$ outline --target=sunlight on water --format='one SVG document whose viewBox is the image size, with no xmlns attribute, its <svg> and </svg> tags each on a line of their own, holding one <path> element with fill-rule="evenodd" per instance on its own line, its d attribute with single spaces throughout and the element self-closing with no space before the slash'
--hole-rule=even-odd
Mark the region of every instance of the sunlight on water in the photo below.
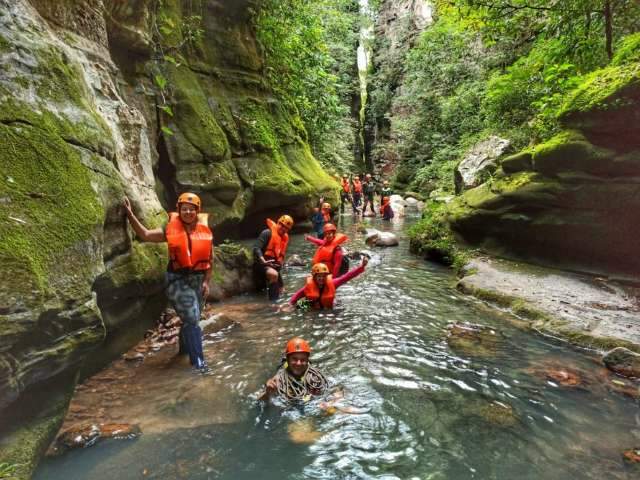
<svg viewBox="0 0 640 480">
<path fill-rule="evenodd" d="M 122 391 L 86 392 L 94 411 L 142 426 L 143 435 L 134 441 L 107 441 L 46 460 L 35 477 L 40 480 L 107 479 L 315 479 L 496 479 L 637 478 L 638 472 L 623 463 L 621 452 L 640 443 L 640 421 L 636 402 L 608 390 L 606 373 L 591 357 L 514 327 L 506 318 L 455 292 L 452 273 L 409 255 L 402 222 L 385 228 L 395 230 L 402 238 L 400 248 L 378 249 L 366 273 L 338 290 L 338 306 L 333 312 L 279 313 L 260 295 L 244 296 L 219 307 L 232 322 L 222 331 L 205 335 L 206 356 L 213 370 L 209 376 L 199 377 L 177 362 L 172 352 L 161 352 L 135 369 L 136 375 Z M 296 334 L 312 342 L 314 361 L 345 393 L 330 416 L 322 412 L 317 402 L 284 412 L 277 408 L 259 406 L 255 400 L 265 380 L 276 370 L 285 340 Z M 447 341 L 448 324 L 465 321 L 490 327 L 482 344 Z M 567 387 L 544 373 L 559 365 L 577 371 L 581 384 Z M 285 275 L 289 295 L 302 285 L 308 269 L 294 266 Z M 348 217 L 343 225 L 352 239 L 351 250 L 367 248 Z M 299 237 L 292 240 L 291 251 L 308 258 L 314 249 Z M 124 365 L 121 374 L 133 375 L 133 367 Z"/>
</svg>

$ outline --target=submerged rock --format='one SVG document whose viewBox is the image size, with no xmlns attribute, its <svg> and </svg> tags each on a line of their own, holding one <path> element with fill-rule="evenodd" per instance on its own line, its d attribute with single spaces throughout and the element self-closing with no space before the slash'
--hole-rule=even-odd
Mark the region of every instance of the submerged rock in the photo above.
<svg viewBox="0 0 640 480">
<path fill-rule="evenodd" d="M 125 424 L 86 424 L 76 426 L 60 433 L 48 453 L 48 455 L 56 455 L 68 450 L 79 448 L 86 448 L 92 446 L 100 440 L 109 438 L 114 439 L 130 439 L 138 437 L 142 433 L 139 425 Z"/>
<path fill-rule="evenodd" d="M 492 425 L 502 427 L 509 427 L 518 423 L 518 418 L 512 406 L 498 401 L 490 401 L 492 402 L 479 406 L 474 412 L 475 414 Z"/>
<path fill-rule="evenodd" d="M 496 330 L 488 326 L 468 323 L 455 323 L 449 327 L 447 342 L 452 349 L 461 351 L 462 353 L 473 356 L 492 356 L 496 354 L 499 347 L 503 340 L 503 335 Z"/>
<path fill-rule="evenodd" d="M 303 418 L 288 425 L 288 432 L 290 440 L 294 443 L 299 444 L 309 444 L 313 443 L 322 437 L 322 433 L 316 430 L 312 419 L 308 418 Z"/>
<path fill-rule="evenodd" d="M 635 353 L 628 349 L 623 347 L 618 347 L 606 353 L 602 360 L 608 369 L 620 375 L 628 377 L 640 378 L 640 354 Z"/>
<path fill-rule="evenodd" d="M 578 369 L 564 365 L 558 362 L 549 361 L 530 367 L 526 372 L 541 379 L 551 381 L 564 387 L 569 387 L 571 388 L 584 386 L 586 377 L 585 373 Z"/>
</svg>

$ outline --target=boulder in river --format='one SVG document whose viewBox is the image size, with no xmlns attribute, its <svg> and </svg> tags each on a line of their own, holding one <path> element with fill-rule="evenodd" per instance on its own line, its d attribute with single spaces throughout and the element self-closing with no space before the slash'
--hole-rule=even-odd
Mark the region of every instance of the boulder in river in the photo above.
<svg viewBox="0 0 640 480">
<path fill-rule="evenodd" d="M 447 338 L 448 345 L 453 349 L 468 355 L 485 357 L 495 355 L 499 346 L 503 339 L 502 333 L 493 328 L 488 326 L 476 324 L 459 322 L 450 326 Z"/>
<path fill-rule="evenodd" d="M 627 377 L 640 378 L 640 354 L 633 352 L 625 347 L 617 347 L 606 353 L 602 360 L 608 369 L 620 375 Z"/>
<path fill-rule="evenodd" d="M 390 203 L 404 206 L 406 205 L 406 203 L 402 196 L 396 194 L 389 196 Z"/>
<path fill-rule="evenodd" d="M 412 197 L 407 197 L 405 200 L 406 207 L 410 209 L 417 209 L 417 207 L 420 202 L 420 201 Z"/>
<path fill-rule="evenodd" d="M 396 246 L 399 244 L 399 240 L 395 234 L 391 232 L 386 232 L 380 231 L 373 229 L 367 229 L 367 232 L 365 236 L 365 241 L 368 245 L 372 246 Z"/>
<path fill-rule="evenodd" d="M 286 265 L 290 267 L 295 266 L 302 267 L 306 266 L 307 263 L 299 256 L 301 255 L 294 254 L 290 256 L 286 262 Z"/>
</svg>

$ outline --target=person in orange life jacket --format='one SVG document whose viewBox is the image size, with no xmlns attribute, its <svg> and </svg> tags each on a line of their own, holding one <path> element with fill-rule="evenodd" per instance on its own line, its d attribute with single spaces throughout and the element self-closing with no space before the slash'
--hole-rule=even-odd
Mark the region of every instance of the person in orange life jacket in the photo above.
<svg viewBox="0 0 640 480">
<path fill-rule="evenodd" d="M 341 244 L 349 240 L 344 234 L 338 234 L 336 226 L 332 223 L 328 223 L 323 226 L 324 234 L 323 239 L 315 238 L 305 234 L 305 239 L 319 247 L 313 257 L 312 264 L 322 263 L 326 264 L 335 279 L 342 273 L 340 271 L 344 254 Z"/>
<path fill-rule="evenodd" d="M 350 183 L 346 174 L 342 175 L 341 184 L 341 197 L 340 210 L 341 214 L 344 214 L 346 204 L 351 202 L 351 187 Z"/>
<path fill-rule="evenodd" d="M 176 203 L 177 211 L 169 213 L 169 221 L 165 228 L 146 229 L 133 213 L 129 199 L 125 198 L 123 204 L 129 221 L 138 237 L 144 241 L 159 243 L 167 241 L 169 253 L 169 262 L 166 275 L 166 295 L 182 322 L 180 334 L 180 348 L 188 353 L 192 365 L 200 371 L 206 371 L 207 367 L 204 359 L 201 330 L 199 326 L 200 314 L 203 304 L 209 293 L 209 282 L 211 277 L 213 261 L 213 234 L 207 223 L 207 214 L 200 213 L 201 205 L 200 197 L 192 193 L 182 193 Z"/>
<path fill-rule="evenodd" d="M 290 307 L 295 306 L 298 301 L 305 298 L 311 302 L 312 308 L 317 309 L 329 309 L 333 308 L 335 297 L 335 293 L 337 288 L 363 273 L 368 262 L 369 258 L 363 255 L 361 264 L 357 267 L 349 271 L 345 274 L 334 279 L 331 275 L 328 267 L 324 263 L 319 263 L 313 266 L 311 275 L 307 277 L 306 284 L 294 294 L 288 302 Z"/>
<path fill-rule="evenodd" d="M 319 203 L 319 208 L 314 208 L 314 213 L 311 218 L 312 225 L 315 233 L 317 237 L 321 239 L 324 238 L 324 233 L 323 228 L 325 224 L 333 222 L 333 214 L 331 205 L 329 203 L 325 202 L 323 198 L 320 198 Z"/>
<path fill-rule="evenodd" d="M 355 175 L 353 182 L 353 193 L 352 200 L 353 198 L 352 206 L 354 215 L 358 213 L 360 205 L 361 205 L 363 188 L 359 175 Z"/>
<path fill-rule="evenodd" d="M 258 287 L 266 284 L 268 291 L 269 299 L 274 301 L 279 298 L 283 285 L 281 270 L 284 264 L 284 260 L 289 239 L 288 233 L 293 226 L 294 222 L 292 218 L 288 215 L 282 215 L 279 219 L 277 223 L 270 219 L 265 220 L 268 228 L 262 231 L 257 239 L 253 249 L 254 261 L 254 270 Z"/>
<path fill-rule="evenodd" d="M 382 204 L 380 208 L 380 214 L 383 216 L 383 220 L 390 221 L 393 217 L 394 219 L 394 214 L 390 201 L 389 197 L 383 197 L 382 202 Z"/>
</svg>

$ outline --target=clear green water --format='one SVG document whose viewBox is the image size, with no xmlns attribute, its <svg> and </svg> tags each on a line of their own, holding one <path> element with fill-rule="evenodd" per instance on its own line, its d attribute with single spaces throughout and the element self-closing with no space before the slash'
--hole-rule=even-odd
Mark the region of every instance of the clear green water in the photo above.
<svg viewBox="0 0 640 480">
<path fill-rule="evenodd" d="M 640 418 L 637 402 L 607 390 L 603 372 L 593 357 L 510 325 L 506 318 L 455 292 L 452 272 L 409 255 L 402 222 L 384 227 L 375 219 L 372 226 L 394 230 L 402 237 L 400 248 L 378 249 L 366 273 L 338 290 L 339 306 L 333 313 L 278 313 L 260 296 L 246 296 L 229 302 L 228 309 L 245 313 L 241 325 L 206 337 L 206 353 L 214 373 L 204 378 L 180 368 L 160 387 L 164 396 L 200 392 L 203 403 L 209 397 L 217 412 L 196 407 L 162 411 L 169 421 L 172 414 L 195 422 L 192 428 L 169 428 L 128 441 L 108 441 L 43 462 L 35 478 L 41 480 L 107 479 L 120 480 L 149 478 L 180 479 L 566 479 L 638 478 L 638 471 L 622 462 L 621 451 L 640 445 Z M 314 347 L 313 361 L 347 392 L 343 404 L 356 407 L 366 413 L 323 415 L 312 405 L 304 411 L 260 407 L 254 399 L 265 379 L 273 373 L 286 340 L 295 334 L 309 339 Z M 494 352 L 454 351 L 446 342 L 448 323 L 466 321 L 492 326 L 505 336 Z M 549 363 L 571 367 L 583 373 L 587 386 L 569 389 L 532 373 L 531 368 Z M 288 432 L 302 423 L 323 435 L 312 444 L 295 444 Z M 307 269 L 290 268 L 285 278 L 290 293 L 302 284 Z M 296 237 L 290 251 L 308 257 L 314 248 Z M 352 238 L 352 249 L 365 248 L 349 218 L 344 227 Z M 150 387 L 147 409 L 160 409 L 159 394 Z"/>
</svg>

